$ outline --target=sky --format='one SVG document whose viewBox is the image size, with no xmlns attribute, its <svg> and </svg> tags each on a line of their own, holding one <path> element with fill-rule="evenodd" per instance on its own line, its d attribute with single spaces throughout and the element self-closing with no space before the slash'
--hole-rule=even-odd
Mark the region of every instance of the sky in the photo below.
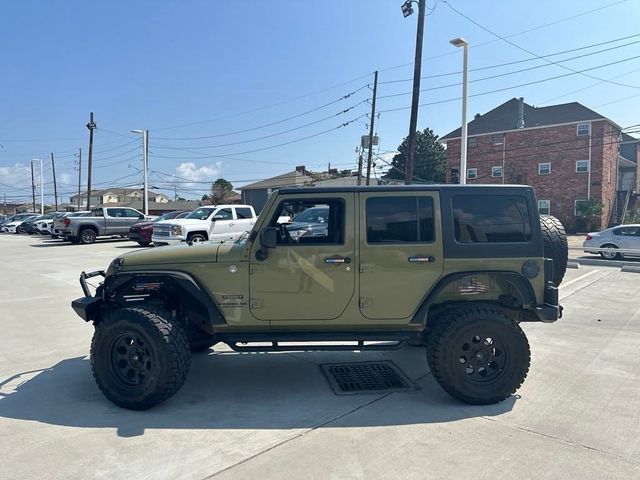
<svg viewBox="0 0 640 480">
<path fill-rule="evenodd" d="M 403 19 L 400 0 L 300 1 L 153 0 L 94 2 L 71 0 L 55 2 L 1 0 L 0 13 L 0 201 L 31 201 L 31 160 L 43 159 L 45 201 L 53 203 L 51 152 L 55 157 L 59 197 L 65 202 L 78 188 L 78 149 L 82 149 L 82 191 L 86 189 L 89 111 L 95 115 L 93 188 L 142 187 L 142 138 L 131 129 L 149 129 L 149 185 L 174 196 L 199 199 L 220 176 L 238 186 L 287 172 L 300 164 L 313 171 L 356 168 L 360 136 L 368 134 L 374 70 L 380 71 L 375 129 L 381 141 L 376 151 L 377 171 L 383 170 L 408 132 L 417 14 Z M 517 96 L 536 107 L 578 101 L 626 128 L 640 122 L 640 2 L 636 0 L 544 0 L 515 2 L 506 0 L 427 0 L 421 87 L 418 129 L 431 128 L 440 137 L 460 126 L 462 51 L 448 42 L 459 35 L 470 43 L 468 119 Z M 39 180 L 40 161 L 34 163 Z"/>
</svg>

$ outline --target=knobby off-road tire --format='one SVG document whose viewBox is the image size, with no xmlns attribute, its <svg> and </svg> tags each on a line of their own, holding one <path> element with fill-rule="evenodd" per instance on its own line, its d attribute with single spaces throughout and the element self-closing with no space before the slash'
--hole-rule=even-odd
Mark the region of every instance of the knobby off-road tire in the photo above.
<svg viewBox="0 0 640 480">
<path fill-rule="evenodd" d="M 544 251 L 544 257 L 553 259 L 554 265 L 554 272 L 552 280 L 555 286 L 559 286 L 566 272 L 568 257 L 568 246 L 566 233 L 562 224 L 557 218 L 550 215 L 541 215 L 540 220 Z"/>
<path fill-rule="evenodd" d="M 145 308 L 122 308 L 111 313 L 96 326 L 91 346 L 91 365 L 94 378 L 100 389 L 107 398 L 120 407 L 135 410 L 144 410 L 159 404 L 177 392 L 183 384 L 189 371 L 190 361 L 189 343 L 181 325 L 172 321 L 166 312 L 159 309 Z"/>
<path fill-rule="evenodd" d="M 530 363 L 530 349 L 526 336 L 517 324 L 508 318 L 500 311 L 489 305 L 481 305 L 446 310 L 427 334 L 427 360 L 433 376 L 445 391 L 455 398 L 465 403 L 475 405 L 484 405 L 497 403 L 511 396 L 523 383 L 527 375 Z"/>
</svg>

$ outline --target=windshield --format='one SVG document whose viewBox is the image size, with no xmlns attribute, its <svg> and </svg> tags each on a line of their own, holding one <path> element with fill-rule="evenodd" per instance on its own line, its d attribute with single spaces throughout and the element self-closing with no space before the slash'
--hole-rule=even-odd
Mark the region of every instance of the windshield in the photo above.
<svg viewBox="0 0 640 480">
<path fill-rule="evenodd" d="M 194 219 L 205 220 L 210 216 L 214 209 L 210 208 L 199 208 L 188 214 L 185 218 L 190 219 Z"/>
<path fill-rule="evenodd" d="M 177 218 L 176 212 L 168 212 L 158 217 L 152 221 L 153 223 L 165 220 Z"/>
</svg>

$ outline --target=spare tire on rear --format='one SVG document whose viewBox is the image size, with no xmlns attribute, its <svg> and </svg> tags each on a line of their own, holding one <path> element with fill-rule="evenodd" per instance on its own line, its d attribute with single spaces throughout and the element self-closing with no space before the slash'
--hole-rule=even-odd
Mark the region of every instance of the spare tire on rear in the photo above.
<svg viewBox="0 0 640 480">
<path fill-rule="evenodd" d="M 544 251 L 544 256 L 553 260 L 554 266 L 553 276 L 552 280 L 555 286 L 559 286 L 566 272 L 568 257 L 568 246 L 566 233 L 562 224 L 557 218 L 550 215 L 541 215 L 540 220 Z"/>
</svg>

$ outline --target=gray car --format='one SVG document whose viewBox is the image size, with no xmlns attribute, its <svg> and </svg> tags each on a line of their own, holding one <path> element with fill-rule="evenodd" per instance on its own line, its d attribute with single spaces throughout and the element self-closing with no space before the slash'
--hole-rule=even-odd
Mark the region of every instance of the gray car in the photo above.
<svg viewBox="0 0 640 480">
<path fill-rule="evenodd" d="M 588 233 L 583 244 L 583 248 L 586 253 L 599 254 L 605 259 L 612 260 L 618 260 L 627 257 L 640 257 L 640 224 L 631 224 L 613 227 L 599 232 L 594 232 Z"/>
</svg>

